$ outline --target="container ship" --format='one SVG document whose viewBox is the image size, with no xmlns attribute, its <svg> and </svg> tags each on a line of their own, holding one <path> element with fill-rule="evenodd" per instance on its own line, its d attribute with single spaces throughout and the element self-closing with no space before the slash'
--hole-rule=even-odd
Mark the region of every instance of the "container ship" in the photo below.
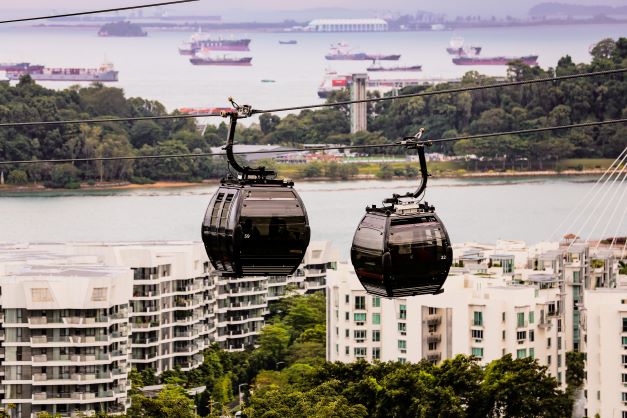
<svg viewBox="0 0 627 418">
<path fill-rule="evenodd" d="M 250 39 L 212 39 L 206 35 L 200 32 L 192 35 L 189 41 L 184 43 L 179 49 L 180 55 L 193 55 L 205 48 L 214 51 L 249 51 Z"/>
<path fill-rule="evenodd" d="M 46 81 L 84 81 L 107 82 L 113 82 L 118 81 L 118 71 L 114 71 L 113 64 L 106 63 L 97 68 L 49 68 L 41 66 L 30 66 L 24 69 L 13 71 L 6 71 L 6 75 L 9 80 L 18 80 L 25 75 L 29 75 L 33 80 Z"/>
<path fill-rule="evenodd" d="M 194 65 L 203 65 L 226 66 L 251 66 L 252 57 L 244 57 L 240 58 L 225 56 L 214 58 L 206 56 L 203 57 L 199 56 L 195 56 L 190 58 L 190 62 Z"/>
<path fill-rule="evenodd" d="M 362 52 L 353 53 L 348 49 L 348 45 L 339 43 L 341 44 L 332 45 L 329 53 L 324 56 L 328 60 L 367 60 L 371 61 L 378 60 L 391 60 L 396 61 L 400 59 L 401 55 L 399 54 L 392 54 L 388 55 L 378 54 L 370 54 Z"/>
<path fill-rule="evenodd" d="M 452 59 L 453 63 L 457 65 L 507 65 L 513 61 L 521 61 L 525 64 L 531 66 L 537 65 L 537 55 L 527 55 L 529 56 L 515 57 L 498 56 L 496 57 L 477 57 L 459 56 Z"/>
</svg>

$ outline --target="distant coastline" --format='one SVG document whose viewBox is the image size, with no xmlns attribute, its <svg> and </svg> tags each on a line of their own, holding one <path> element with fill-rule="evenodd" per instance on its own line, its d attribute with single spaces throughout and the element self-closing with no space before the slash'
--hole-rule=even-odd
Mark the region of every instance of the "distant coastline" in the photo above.
<svg viewBox="0 0 627 418">
<path fill-rule="evenodd" d="M 85 183 L 81 183 L 81 189 L 47 188 L 41 184 L 15 185 L 0 185 L 0 197 L 7 193 L 11 194 L 47 192 L 62 192 L 66 191 L 77 192 L 108 191 L 141 190 L 156 190 L 172 188 L 191 188 L 218 184 L 220 179 L 208 179 L 201 182 L 161 181 L 149 184 L 137 184 L 123 181 L 97 183 L 92 185 Z M 534 171 L 517 171 L 495 172 L 494 171 L 457 173 L 453 172 L 436 174 L 433 178 L 460 179 L 485 178 L 526 178 L 549 177 L 568 177 L 591 176 L 603 174 L 606 170 L 598 169 L 588 170 L 570 170 L 556 171 L 552 170 Z M 396 176 L 389 179 L 383 179 L 372 174 L 359 174 L 345 180 L 327 177 L 299 178 L 297 182 L 333 182 L 337 183 L 355 181 L 378 180 L 391 180 L 409 179 L 402 176 Z"/>
</svg>

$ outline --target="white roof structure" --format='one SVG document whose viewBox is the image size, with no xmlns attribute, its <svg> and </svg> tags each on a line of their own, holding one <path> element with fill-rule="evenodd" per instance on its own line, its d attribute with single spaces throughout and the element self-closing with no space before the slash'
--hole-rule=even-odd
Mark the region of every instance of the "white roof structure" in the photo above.
<svg viewBox="0 0 627 418">
<path fill-rule="evenodd" d="M 365 18 L 361 19 L 316 19 L 311 21 L 307 26 L 307 30 L 323 32 L 348 31 L 384 31 L 388 30 L 388 25 L 385 20 L 376 18 Z"/>
</svg>

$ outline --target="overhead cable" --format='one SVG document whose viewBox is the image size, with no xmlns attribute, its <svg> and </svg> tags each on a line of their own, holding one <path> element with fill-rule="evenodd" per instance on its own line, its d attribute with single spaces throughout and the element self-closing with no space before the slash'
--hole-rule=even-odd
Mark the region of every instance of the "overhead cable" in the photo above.
<svg viewBox="0 0 627 418">
<path fill-rule="evenodd" d="M 493 83 L 484 85 L 470 86 L 448 89 L 427 91 L 359 100 L 354 100 L 330 103 L 323 103 L 310 105 L 289 107 L 263 110 L 252 109 L 250 114 L 258 114 L 307 109 L 331 107 L 337 107 L 350 104 L 385 101 L 415 97 L 421 97 L 437 95 L 489 89 L 555 81 L 561 81 L 589 77 L 612 75 L 627 72 L 627 67 L 618 69 L 567 75 L 501 83 Z M 222 116 L 220 114 L 212 113 L 201 113 L 199 114 L 184 114 L 157 116 L 123 117 L 107 118 L 97 118 L 78 120 L 40 121 L 12 122 L 4 122 L 0 123 L 0 128 L 59 125 L 90 123 L 123 122 L 131 122 L 145 120 L 160 120 L 193 118 L 214 117 Z"/>
<path fill-rule="evenodd" d="M 95 161 L 136 160 L 152 159 L 185 158 L 205 157 L 227 155 L 225 153 L 201 152 L 203 153 L 188 153 L 157 155 L 148 155 L 101 157 L 69 158 L 61 159 L 31 160 L 0 161 L 0 165 L 21 164 L 64 163 Z M 457 141 L 466 139 L 471 140 L 475 139 L 544 132 L 569 129 L 615 124 L 627 122 L 627 118 L 619 119 L 547 127 L 501 132 L 460 136 L 449 138 L 440 138 L 431 140 L 427 139 L 418 143 L 426 145 L 443 142 Z M 347 150 L 381 148 L 399 147 L 404 146 L 400 141 L 391 143 L 375 144 L 332 146 L 327 147 L 323 146 L 315 147 L 271 150 L 244 151 L 232 152 L 236 155 L 261 154 L 280 154 L 332 150 Z"/>
<path fill-rule="evenodd" d="M 34 17 L 5 20 L 0 21 L 0 24 L 14 23 L 30 21 L 51 19 L 56 18 L 69 17 L 85 15 L 105 13 L 139 9 L 156 7 L 183 3 L 196 2 L 201 0 L 175 0 L 177 1 L 172 1 L 140 5 L 123 7 L 97 10 L 62 14 Z"/>
</svg>

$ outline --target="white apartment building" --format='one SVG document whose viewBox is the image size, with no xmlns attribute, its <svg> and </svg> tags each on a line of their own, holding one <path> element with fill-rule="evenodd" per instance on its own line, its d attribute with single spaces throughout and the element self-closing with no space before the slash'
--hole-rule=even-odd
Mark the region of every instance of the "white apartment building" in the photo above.
<svg viewBox="0 0 627 418">
<path fill-rule="evenodd" d="M 380 298 L 366 293 L 348 264 L 340 263 L 337 273 L 330 274 L 327 295 L 327 360 L 349 362 L 361 358 L 368 360 L 415 362 L 425 359 L 436 363 L 459 354 L 475 355 L 485 364 L 510 352 L 516 359 L 531 356 L 548 366 L 552 374 L 564 383 L 566 345 L 564 339 L 563 311 L 559 309 L 560 281 L 555 275 L 543 273 L 527 274 L 525 279 L 529 284 L 511 284 L 494 271 L 504 268 L 500 266 L 488 268 L 489 273 L 467 274 L 455 269 L 445 283 L 443 294 L 391 299 Z"/>
<path fill-rule="evenodd" d="M 131 348 L 131 365 L 139 370 L 150 369 L 158 375 L 167 370 L 177 368 L 187 372 L 203 363 L 202 351 L 213 342 L 216 328 L 215 312 L 216 306 L 216 278 L 212 276 L 205 250 L 201 244 L 190 242 L 142 242 L 144 243 L 72 244 L 68 251 L 78 254 L 96 254 L 105 265 L 122 266 L 133 270 L 133 288 L 130 296 Z"/>
<path fill-rule="evenodd" d="M 581 325 L 583 350 L 586 354 L 586 368 L 584 388 L 585 406 L 584 415 L 592 417 L 598 415 L 602 417 L 608 417 L 627 418 L 627 286 L 618 288 L 601 288 L 584 291 L 585 307 L 582 311 L 582 320 Z"/>
<path fill-rule="evenodd" d="M 2 344 L 4 356 L 1 366 L 2 407 L 15 404 L 12 417 L 34 417 L 41 411 L 68 416 L 75 414 L 92 414 L 98 411 L 113 413 L 123 413 L 130 402 L 127 392 L 130 386 L 127 376 L 130 369 L 129 295 L 131 291 L 132 272 L 127 269 L 101 266 L 84 258 L 64 259 L 29 251 L 21 262 L 18 257 L 0 257 L 1 294 L 0 299 L 4 337 Z"/>
</svg>

